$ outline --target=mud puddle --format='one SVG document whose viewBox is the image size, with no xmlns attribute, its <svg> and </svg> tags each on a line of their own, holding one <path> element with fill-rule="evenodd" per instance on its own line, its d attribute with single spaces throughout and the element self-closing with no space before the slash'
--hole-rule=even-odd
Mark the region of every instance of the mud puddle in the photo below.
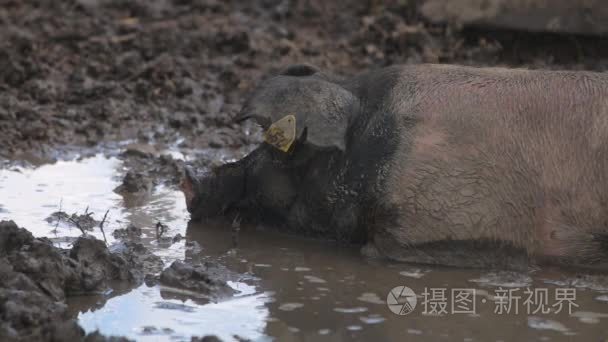
<svg viewBox="0 0 608 342">
<path fill-rule="evenodd" d="M 229 225 L 219 223 L 189 224 L 182 195 L 170 186 L 158 185 L 145 197 L 134 200 L 113 192 L 126 172 L 125 163 L 116 157 L 98 154 L 91 157 L 45 165 L 35 168 L 12 168 L 0 170 L 0 219 L 10 219 L 29 229 L 37 236 L 49 236 L 56 244 L 67 246 L 81 233 L 77 228 L 44 220 L 52 213 L 60 209 L 68 213 L 93 212 L 97 220 L 109 209 L 105 233 L 109 245 L 115 241 L 114 230 L 125 228 L 132 224 L 142 229 L 142 242 L 169 265 L 175 260 L 194 262 L 215 261 L 238 273 L 239 279 L 228 284 L 239 293 L 231 298 L 217 302 L 207 302 L 152 282 L 134 289 L 115 290 L 104 295 L 73 297 L 68 300 L 72 313 L 87 332 L 99 329 L 103 334 L 122 335 L 142 341 L 174 341 L 187 340 L 194 335 L 214 334 L 226 340 L 238 339 L 294 341 L 317 340 L 337 341 L 356 340 L 390 341 L 407 339 L 480 341 L 517 340 L 597 340 L 608 335 L 608 280 L 600 276 L 585 276 L 547 270 L 526 274 L 405 265 L 370 260 L 360 257 L 357 249 L 245 227 L 240 231 L 238 248 L 234 249 Z M 413 291 L 417 299 L 412 312 L 406 315 L 394 314 L 391 308 L 403 313 L 403 298 L 389 308 L 387 301 L 392 288 L 406 286 Z M 569 293 L 573 304 L 570 315 L 567 300 L 558 314 L 560 292 L 562 298 Z M 167 227 L 165 238 L 157 239 L 156 223 L 160 221 Z M 474 291 L 474 301 L 454 301 Z M 103 239 L 101 231 L 95 229 L 87 233 Z M 531 300 L 526 292 L 528 288 L 535 294 Z M 179 153 L 174 153 L 174 158 L 183 158 Z M 178 234 L 185 238 L 173 239 Z"/>
</svg>

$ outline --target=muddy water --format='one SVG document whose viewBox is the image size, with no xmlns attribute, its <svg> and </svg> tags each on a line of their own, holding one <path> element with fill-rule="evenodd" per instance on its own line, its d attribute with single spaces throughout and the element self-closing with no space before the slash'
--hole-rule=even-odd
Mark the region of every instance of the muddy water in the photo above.
<svg viewBox="0 0 608 342">
<path fill-rule="evenodd" d="M 550 270 L 537 271 L 527 274 L 406 265 L 369 260 L 360 257 L 356 249 L 246 227 L 240 232 L 238 248 L 233 249 L 230 229 L 223 223 L 189 224 L 181 193 L 166 187 L 158 187 L 145 198 L 125 198 L 113 192 L 125 171 L 121 162 L 116 158 L 98 155 L 81 160 L 63 161 L 31 169 L 20 168 L 0 170 L 0 219 L 12 219 L 38 236 L 47 236 L 60 245 L 67 245 L 80 233 L 78 229 L 64 225 L 50 224 L 43 219 L 60 207 L 68 213 L 90 211 L 99 219 L 110 208 L 109 220 L 105 231 L 109 244 L 114 241 L 111 232 L 132 223 L 144 230 L 144 242 L 168 264 L 177 258 L 198 261 L 215 260 L 242 275 L 230 285 L 241 292 L 231 299 L 216 303 L 206 303 L 174 293 L 157 285 L 118 290 L 102 296 L 75 297 L 68 301 L 73 313 L 87 331 L 98 329 L 107 334 L 124 335 L 142 341 L 164 341 L 187 340 L 193 335 L 215 334 L 230 341 L 236 336 L 255 340 L 314 341 L 369 340 L 373 341 L 416 340 L 506 341 L 515 340 L 599 340 L 608 337 L 608 281 L 601 277 L 582 276 Z M 393 313 L 385 303 L 390 290 L 399 286 L 408 286 L 418 297 L 413 312 L 403 316 Z M 576 289 L 570 315 L 566 303 L 560 313 L 556 313 L 556 292 Z M 178 242 L 156 240 L 154 225 L 158 220 L 169 226 L 168 236 L 180 235 L 187 237 Z M 464 292 L 474 294 L 474 309 L 471 302 L 452 305 L 453 299 Z M 498 312 L 501 294 L 510 289 L 513 293 L 504 302 L 512 305 Z M 542 294 L 527 303 L 527 288 Z M 544 303 L 550 313 L 535 312 Z M 185 248 L 194 240 L 202 248 Z M 100 231 L 92 231 L 93 235 L 103 238 Z M 403 309 L 402 303 L 391 308 Z M 545 288 L 548 296 L 542 299 Z"/>
</svg>

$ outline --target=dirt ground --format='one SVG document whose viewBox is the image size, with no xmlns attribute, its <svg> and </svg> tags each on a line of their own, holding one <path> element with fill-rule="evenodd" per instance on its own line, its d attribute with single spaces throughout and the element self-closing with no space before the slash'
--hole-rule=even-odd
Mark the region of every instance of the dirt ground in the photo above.
<svg viewBox="0 0 608 342">
<path fill-rule="evenodd" d="M 231 122 L 245 95 L 263 75 L 289 64 L 307 62 L 337 73 L 352 73 L 365 69 L 398 63 L 454 63 L 472 65 L 499 65 L 536 68 L 604 70 L 608 68 L 608 39 L 604 38 L 458 28 L 427 23 L 418 13 L 418 1 L 349 1 L 331 2 L 312 0 L 221 1 L 217 0 L 72 0 L 59 2 L 48 0 L 3 0 L 0 11 L 0 158 L 53 158 L 61 146 L 97 146 L 102 142 L 129 139 L 172 143 L 183 137 L 182 145 L 200 148 L 238 147 L 255 141 L 255 135 L 244 134 L 249 130 Z"/>
</svg>

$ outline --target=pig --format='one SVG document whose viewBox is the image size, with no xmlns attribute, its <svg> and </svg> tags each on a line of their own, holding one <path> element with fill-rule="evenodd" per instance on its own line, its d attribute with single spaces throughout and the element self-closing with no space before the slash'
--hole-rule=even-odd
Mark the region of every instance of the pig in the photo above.
<svg viewBox="0 0 608 342">
<path fill-rule="evenodd" d="M 455 266 L 494 267 L 548 263 L 608 269 L 608 77 L 605 73 L 468 67 L 445 65 L 411 65 L 387 67 L 344 78 L 337 77 L 309 65 L 294 65 L 263 81 L 247 99 L 237 120 L 253 119 L 267 132 L 263 143 L 242 159 L 199 174 L 187 169 L 182 185 L 188 210 L 194 220 L 238 214 L 245 219 L 266 223 L 289 232 L 360 245 L 365 255 L 407 262 Z"/>
</svg>

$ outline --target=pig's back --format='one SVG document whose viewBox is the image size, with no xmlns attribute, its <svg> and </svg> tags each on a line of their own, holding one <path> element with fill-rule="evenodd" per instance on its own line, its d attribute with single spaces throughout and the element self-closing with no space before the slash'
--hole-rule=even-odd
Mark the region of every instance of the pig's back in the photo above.
<svg viewBox="0 0 608 342">
<path fill-rule="evenodd" d="M 608 224 L 608 76 L 599 73 L 547 72 L 491 68 L 483 69 L 447 66 L 426 65 L 402 68 L 401 82 L 392 91 L 392 110 L 403 127 L 414 127 L 400 132 L 403 137 L 391 164 L 387 185 L 387 205 L 399 211 L 397 227 L 392 234 L 405 243 L 419 243 L 450 239 L 462 240 L 481 239 L 507 241 L 536 255 L 597 257 L 599 248 L 591 247 L 593 236 L 605 235 Z"/>
</svg>

